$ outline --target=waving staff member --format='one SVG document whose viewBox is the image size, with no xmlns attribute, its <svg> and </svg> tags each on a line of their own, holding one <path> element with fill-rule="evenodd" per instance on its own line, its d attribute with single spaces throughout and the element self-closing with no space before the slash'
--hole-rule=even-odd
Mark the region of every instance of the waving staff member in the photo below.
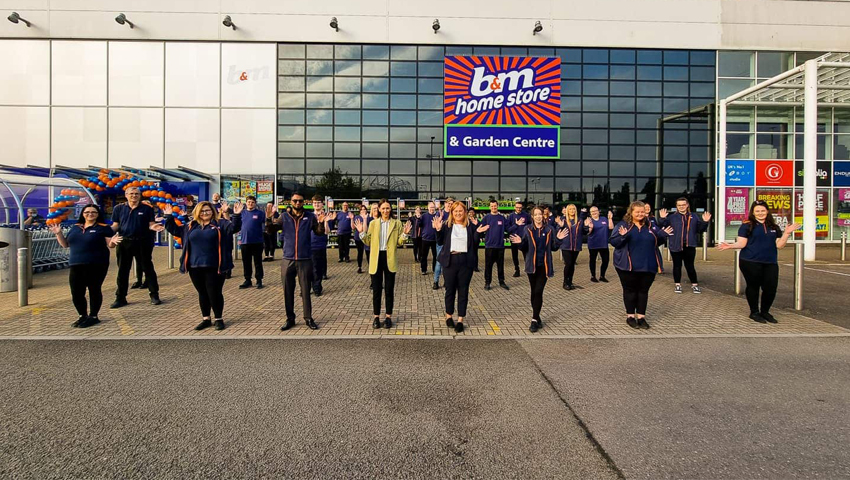
<svg viewBox="0 0 850 480">
<path fill-rule="evenodd" d="M 746 293 L 747 301 L 751 312 L 749 318 L 760 323 L 777 323 L 777 321 L 769 312 L 775 298 L 778 284 L 779 269 L 777 260 L 778 250 L 785 247 L 791 234 L 801 227 L 798 223 L 789 224 L 782 233 L 764 201 L 756 201 L 751 206 L 748 219 L 739 229 L 735 243 L 722 243 L 718 245 L 719 250 L 741 249 L 739 268 L 747 281 Z M 761 302 L 758 301 L 761 292 Z"/>
<path fill-rule="evenodd" d="M 323 295 L 323 286 L 322 281 L 328 279 L 327 272 L 327 258 L 329 223 L 331 217 L 324 212 L 324 199 L 319 195 L 314 195 L 312 201 L 314 215 L 325 217 L 323 234 L 319 234 L 315 232 L 311 232 L 311 242 L 313 266 L 313 276 L 312 291 L 317 297 Z"/>
<path fill-rule="evenodd" d="M 485 284 L 485 290 L 491 290 L 491 286 L 493 265 L 496 263 L 499 286 L 506 290 L 510 290 L 505 281 L 504 261 L 505 245 L 506 219 L 498 210 L 498 202 L 494 199 L 489 202 L 490 212 L 482 220 L 483 231 L 486 232 L 485 243 L 485 270 L 484 274 Z"/>
<path fill-rule="evenodd" d="M 441 216 L 435 217 L 432 222 L 434 228 L 437 233 L 437 244 L 442 247 L 437 257 L 442 269 L 445 281 L 445 302 L 446 326 L 454 328 L 456 332 L 461 332 L 465 329 L 463 322 L 467 312 L 469 287 L 476 263 L 473 245 L 478 241 L 479 233 L 486 231 L 484 226 L 476 227 L 470 222 L 466 206 L 461 202 L 454 202 L 447 222 L 445 224 Z M 456 297 L 458 318 L 456 324 L 453 319 Z"/>
<path fill-rule="evenodd" d="M 337 237 L 339 258 L 338 263 L 350 263 L 349 253 L 350 249 L 350 242 L 352 234 L 352 221 L 355 215 L 349 211 L 349 206 L 348 202 L 342 202 L 342 211 L 336 212 L 335 219 L 337 233 Z"/>
<path fill-rule="evenodd" d="M 527 225 L 531 223 L 531 217 L 527 212 L 523 211 L 523 203 L 519 201 L 515 203 L 515 211 L 508 216 L 507 225 L 507 233 L 510 235 L 515 235 L 522 236 Z M 511 245 L 511 254 L 515 270 L 513 277 L 520 277 L 520 270 L 518 257 L 519 245 L 512 242 Z"/>
<path fill-rule="evenodd" d="M 552 252 L 556 244 L 556 239 L 563 240 L 567 234 L 566 230 L 561 230 L 556 234 L 553 228 L 547 224 L 542 207 L 537 206 L 532 208 L 531 216 L 532 220 L 530 225 L 523 227 L 522 232 L 510 235 L 511 243 L 523 249 L 525 261 L 525 270 L 529 280 L 531 293 L 532 317 L 529 329 L 532 333 L 538 331 L 543 325 L 540 313 L 543 303 L 543 292 L 548 279 L 554 276 L 554 269 Z"/>
<path fill-rule="evenodd" d="M 451 209 L 454 202 L 454 197 L 447 197 L 444 203 L 444 210 L 440 213 L 440 217 L 443 223 L 447 222 L 451 215 Z M 434 282 L 432 288 L 434 290 L 439 290 L 439 280 L 442 273 L 442 265 L 438 260 L 434 267 L 434 274 L 433 278 Z M 436 251 L 437 258 L 439 256 L 443 247 L 437 240 Z"/>
<path fill-rule="evenodd" d="M 264 246 L 264 256 L 263 261 L 266 262 L 273 261 L 277 245 L 277 233 L 280 229 L 280 224 L 275 222 L 280 218 L 280 213 L 274 207 L 274 203 L 266 203 L 266 212 L 272 211 L 271 216 L 267 216 L 265 221 L 263 234 Z"/>
<path fill-rule="evenodd" d="M 394 303 L 394 296 L 395 276 L 398 270 L 397 253 L 398 247 L 402 246 L 412 228 L 412 223 L 408 222 L 403 228 L 400 221 L 392 218 L 392 206 L 388 201 L 382 200 L 378 206 L 380 216 L 378 220 L 371 222 L 367 230 L 366 224 L 357 217 L 354 221 L 354 226 L 364 243 L 370 246 L 369 271 L 372 282 L 373 304 L 373 329 L 381 328 L 380 314 L 381 308 L 381 292 L 385 292 L 386 312 L 383 324 L 384 328 L 391 329 Z"/>
<path fill-rule="evenodd" d="M 282 228 L 283 248 L 283 262 L 281 270 L 286 313 L 286 322 L 280 329 L 284 331 L 290 329 L 295 325 L 294 300 L 296 276 L 300 287 L 305 322 L 309 329 L 315 330 L 319 328 L 312 317 L 312 306 L 310 291 L 313 280 L 313 272 L 311 242 L 311 233 L 325 234 L 325 216 L 322 212 L 318 216 L 304 209 L 304 196 L 295 191 L 291 198 L 291 206 L 279 217 Z"/>
<path fill-rule="evenodd" d="M 265 212 L 257 208 L 256 196 L 250 195 L 246 197 L 245 208 L 241 210 L 241 233 L 240 244 L 242 252 L 242 262 L 245 281 L 239 285 L 240 289 L 250 288 L 252 284 L 252 261 L 255 270 L 256 282 L 256 288 L 260 289 L 264 288 L 263 284 L 264 272 L 262 262 L 262 257 L 264 246 L 263 232 L 265 228 L 266 220 Z"/>
<path fill-rule="evenodd" d="M 357 260 L 358 268 L 357 273 L 360 274 L 362 273 L 362 267 L 363 257 L 365 246 L 361 239 L 359 235 L 355 235 L 355 244 L 357 251 Z M 359 214 L 354 220 L 358 219 L 363 222 L 368 226 L 372 219 L 368 212 L 368 208 L 364 205 L 360 205 L 359 210 Z"/>
<path fill-rule="evenodd" d="M 226 277 L 225 272 L 233 268 L 232 249 L 226 241 L 241 229 L 243 218 L 243 205 L 237 202 L 233 207 L 233 223 L 228 218 L 227 202 L 222 202 L 220 215 L 211 202 L 203 201 L 195 206 L 191 221 L 185 223 L 181 226 L 176 225 L 170 204 L 163 207 L 163 213 L 167 217 L 165 227 L 171 234 L 182 239 L 183 245 L 180 261 L 180 273 L 188 273 L 193 285 L 198 293 L 199 303 L 203 319 L 194 330 L 202 330 L 214 325 L 216 330 L 224 330 L 223 311 L 224 306 L 223 287 Z M 214 317 L 214 324 L 211 318 L 211 312 Z"/>
<path fill-rule="evenodd" d="M 422 214 L 420 221 L 420 226 L 421 248 L 419 254 L 421 273 L 423 275 L 427 275 L 427 270 L 428 256 L 430 251 L 432 259 L 431 265 L 432 271 L 435 271 L 437 260 L 437 241 L 436 232 L 433 227 L 433 221 L 439 214 L 433 201 L 430 201 L 427 206 L 428 212 Z"/>
<path fill-rule="evenodd" d="M 77 223 L 72 226 L 66 238 L 63 234 L 61 225 L 57 223 L 50 225 L 51 232 L 55 234 L 58 242 L 64 248 L 70 248 L 69 265 L 69 281 L 73 303 L 79 317 L 71 326 L 85 328 L 99 323 L 98 314 L 103 302 L 102 285 L 108 270 L 110 259 L 109 248 L 113 248 L 122 241 L 122 237 L 118 235 L 107 225 L 100 209 L 95 205 L 87 205 L 83 209 Z M 89 304 L 86 300 L 87 289 L 89 294 Z"/>
<path fill-rule="evenodd" d="M 614 264 L 621 281 L 628 325 L 633 328 L 651 328 L 645 317 L 648 300 L 648 293 L 657 273 L 661 272 L 662 260 L 658 250 L 659 238 L 670 235 L 673 231 L 671 227 L 659 230 L 653 228 L 647 218 L 643 201 L 632 202 L 622 220 L 616 227 L 609 241 L 615 247 Z"/>
<path fill-rule="evenodd" d="M 556 218 L 557 230 L 566 232 L 566 236 L 559 246 L 564 264 L 564 275 L 563 288 L 566 290 L 574 290 L 573 279 L 577 258 L 582 248 L 584 234 L 588 229 L 586 225 L 581 222 L 577 208 L 574 204 L 569 204 L 563 208 L 564 216 Z"/>
<path fill-rule="evenodd" d="M 682 265 L 684 262 L 694 295 L 701 293 L 694 264 L 698 242 L 697 235 L 706 231 L 712 216 L 709 212 L 704 212 L 701 218 L 695 213 L 690 212 L 690 206 L 688 200 L 683 197 L 676 200 L 676 212 L 668 214 L 666 209 L 660 210 L 661 226 L 672 226 L 673 234 L 669 241 L 670 252 L 673 260 L 674 291 L 678 294 L 682 293 L 681 279 L 682 275 Z"/>
<path fill-rule="evenodd" d="M 608 245 L 608 239 L 614 227 L 613 218 L 613 212 L 609 211 L 607 217 L 600 217 L 600 212 L 598 206 L 591 206 L 590 211 L 590 217 L 585 220 L 585 225 L 587 229 L 587 245 L 589 252 L 589 265 L 591 276 L 591 282 L 596 283 L 600 281 L 607 283 L 606 273 L 609 264 L 610 256 Z M 601 259 L 600 276 L 597 280 L 596 271 L 596 260 L 598 255 Z"/>
<path fill-rule="evenodd" d="M 421 233 L 420 235 L 422 215 L 421 207 L 417 206 L 414 211 L 409 217 L 408 220 L 411 224 L 411 231 L 409 236 L 412 240 L 413 246 L 414 262 L 419 263 L 419 259 L 421 248 Z"/>
</svg>

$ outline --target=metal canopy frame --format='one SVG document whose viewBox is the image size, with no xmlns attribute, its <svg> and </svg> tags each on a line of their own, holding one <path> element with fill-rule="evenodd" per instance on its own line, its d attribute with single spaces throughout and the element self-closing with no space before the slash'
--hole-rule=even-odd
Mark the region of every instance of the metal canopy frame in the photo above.
<svg viewBox="0 0 850 480">
<path fill-rule="evenodd" d="M 97 206 L 97 201 L 90 190 L 80 185 L 75 181 L 67 178 L 34 176 L 30 175 L 16 175 L 0 174 L 0 182 L 7 190 L 14 200 L 18 210 L 19 224 L 19 229 L 24 230 L 24 209 L 23 205 L 28 195 L 37 187 L 73 187 L 80 190 L 85 191 L 87 195 L 93 204 Z M 26 186 L 30 187 L 24 195 L 20 197 L 13 191 L 12 186 Z M 9 209 L 4 197 L 2 202 L 4 209 Z"/>
<path fill-rule="evenodd" d="M 752 106 L 804 106 L 804 172 L 815 172 L 817 158 L 817 107 L 850 108 L 850 53 L 830 52 L 726 98 L 719 101 L 719 153 L 717 227 L 718 242 L 725 240 L 726 234 L 727 112 L 729 105 Z M 810 174 L 803 177 L 803 237 L 805 260 L 811 261 L 816 259 L 816 175 Z"/>
</svg>

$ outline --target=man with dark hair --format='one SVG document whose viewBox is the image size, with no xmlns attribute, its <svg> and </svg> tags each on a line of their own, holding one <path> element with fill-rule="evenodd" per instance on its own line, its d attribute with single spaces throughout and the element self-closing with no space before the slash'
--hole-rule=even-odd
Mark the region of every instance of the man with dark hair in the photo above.
<svg viewBox="0 0 850 480">
<path fill-rule="evenodd" d="M 243 289 L 252 287 L 252 261 L 254 267 L 258 290 L 264 288 L 262 281 L 264 276 L 264 271 L 262 263 L 262 258 L 264 246 L 264 233 L 266 217 L 265 213 L 257 207 L 256 197 L 250 194 L 246 199 L 245 207 L 241 213 L 241 233 L 240 246 L 242 253 L 242 261 L 245 281 L 238 288 Z"/>
<path fill-rule="evenodd" d="M 286 313 L 286 322 L 280 329 L 286 331 L 295 325 L 294 299 L 296 276 L 300 285 L 303 307 L 303 313 L 306 325 L 312 330 L 319 329 L 312 317 L 312 305 L 310 295 L 310 290 L 313 279 L 313 267 L 311 241 L 311 234 L 315 233 L 320 235 L 325 234 L 325 215 L 322 211 L 318 216 L 304 210 L 304 196 L 296 191 L 291 197 L 291 204 L 276 222 L 281 224 L 283 245 L 283 262 L 281 270 Z M 271 216 L 275 207 L 269 203 L 267 207 L 266 215 Z"/>
<path fill-rule="evenodd" d="M 328 279 L 327 272 L 327 259 L 328 237 L 330 216 L 327 215 L 324 210 L 324 199 L 319 195 L 312 196 L 313 213 L 317 215 L 321 214 L 325 217 L 323 233 L 320 234 L 315 232 L 311 232 L 311 243 L 313 266 L 313 273 L 312 292 L 317 296 L 323 295 L 323 288 L 322 281 Z"/>
<path fill-rule="evenodd" d="M 155 222 L 155 214 L 152 207 L 141 202 L 141 193 L 139 187 L 129 187 L 125 189 L 126 203 L 115 206 L 112 216 L 112 229 L 124 238 L 117 248 L 118 265 L 116 299 L 110 308 L 119 308 L 128 304 L 126 300 L 128 289 L 130 270 L 134 259 L 141 265 L 144 272 L 150 294 L 151 304 L 158 305 L 162 303 L 158 295 L 159 287 L 152 260 L 152 250 L 148 246 L 150 239 L 149 235 L 151 230 L 159 232 L 165 227 Z"/>
<path fill-rule="evenodd" d="M 485 270 L 484 274 L 485 282 L 485 290 L 491 290 L 493 264 L 497 266 L 497 276 L 500 287 L 506 290 L 510 290 L 505 281 L 504 258 L 505 245 L 506 219 L 498 210 L 498 201 L 492 199 L 489 204 L 490 213 L 486 214 L 481 222 L 485 229 Z"/>
<path fill-rule="evenodd" d="M 337 231 L 337 239 L 339 254 L 339 262 L 350 262 L 349 254 L 352 231 L 352 227 L 351 223 L 354 217 L 353 213 L 349 211 L 349 206 L 348 202 L 343 202 L 341 211 L 336 213 L 336 217 L 335 219 Z"/>
<path fill-rule="evenodd" d="M 442 222 L 446 222 L 451 216 L 451 209 L 454 202 L 454 198 L 450 196 L 446 198 L 444 205 L 444 210 L 437 215 L 442 219 Z M 434 266 L 434 276 L 433 278 L 434 282 L 432 288 L 434 290 L 439 290 L 439 281 L 442 271 L 442 265 L 438 260 Z M 436 245 L 437 257 L 442 250 L 442 245 Z"/>
</svg>

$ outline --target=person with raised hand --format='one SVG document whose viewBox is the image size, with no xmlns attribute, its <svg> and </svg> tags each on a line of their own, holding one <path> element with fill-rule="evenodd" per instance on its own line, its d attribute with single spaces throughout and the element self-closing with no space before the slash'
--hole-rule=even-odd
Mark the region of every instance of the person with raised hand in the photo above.
<svg viewBox="0 0 850 480">
<path fill-rule="evenodd" d="M 464 319 L 467 313 L 469 287 L 477 261 L 475 257 L 473 246 L 479 239 L 479 234 L 487 230 L 483 225 L 477 227 L 470 222 L 467 209 L 463 202 L 453 202 L 448 221 L 444 221 L 442 216 L 435 216 L 432 221 L 432 225 L 437 234 L 437 244 L 442 247 L 438 256 L 438 261 L 441 266 L 445 281 L 445 305 L 446 325 L 459 333 L 464 330 Z M 457 307 L 458 321 L 454 322 L 453 317 L 455 310 L 455 299 L 457 299 Z"/>
<path fill-rule="evenodd" d="M 433 227 L 433 219 L 441 214 L 436 209 L 434 201 L 429 201 L 427 207 L 427 212 L 423 213 L 420 219 L 420 227 L 421 247 L 419 253 L 420 267 L 422 276 L 427 275 L 428 261 L 429 251 L 432 259 L 431 266 L 432 271 L 436 271 L 437 253 L 436 232 Z"/>
<path fill-rule="evenodd" d="M 360 274 L 363 272 L 362 267 L 364 252 L 366 248 L 359 235 L 354 235 L 357 254 L 357 262 L 358 268 L 357 273 Z M 359 220 L 365 224 L 367 228 L 369 223 L 373 220 L 367 207 L 361 204 L 359 207 L 359 215 L 351 221 Z"/>
<path fill-rule="evenodd" d="M 612 211 L 608 211 L 607 217 L 601 217 L 598 206 L 591 206 L 589 211 L 591 215 L 584 222 L 587 233 L 587 245 L 589 252 L 589 265 L 591 276 L 591 282 L 595 283 L 600 282 L 608 283 L 606 275 L 610 259 L 610 254 L 608 245 L 608 241 L 610 234 L 614 227 Z M 596 275 L 596 261 L 597 257 L 601 258 L 600 275 L 598 279 Z"/>
<path fill-rule="evenodd" d="M 673 234 L 669 240 L 669 247 L 673 262 L 674 292 L 678 294 L 682 293 L 681 279 L 682 275 L 682 268 L 683 262 L 691 284 L 691 289 L 694 294 L 701 293 L 695 268 L 696 248 L 699 242 L 697 235 L 705 232 L 708 228 L 711 217 L 710 212 L 705 212 L 701 217 L 695 213 L 691 212 L 688 198 L 681 197 L 676 200 L 676 211 L 668 214 L 667 209 L 660 209 L 659 214 L 661 227 L 672 226 Z"/>
<path fill-rule="evenodd" d="M 489 213 L 483 217 L 482 221 L 483 231 L 485 234 L 485 267 L 484 276 L 485 284 L 484 289 L 490 291 L 491 287 L 493 266 L 496 265 L 497 269 L 497 277 L 500 287 L 506 290 L 510 290 L 505 281 L 504 257 L 505 251 L 505 234 L 507 226 L 507 219 L 498 211 L 498 201 L 492 198 L 489 203 Z"/>
<path fill-rule="evenodd" d="M 451 209 L 454 202 L 455 201 L 453 197 L 447 197 L 444 203 L 444 210 L 439 214 L 443 224 L 451 217 Z M 432 286 L 432 290 L 439 290 L 439 280 L 442 273 L 442 265 L 438 260 L 434 266 L 434 274 L 433 278 L 434 282 Z M 443 246 L 437 240 L 436 251 L 436 256 L 439 257 Z"/>
<path fill-rule="evenodd" d="M 354 214 L 350 211 L 348 202 L 343 202 L 341 206 L 341 211 L 336 212 L 334 220 L 337 232 L 337 238 L 339 259 L 337 263 L 350 263 L 350 243 L 352 235 L 352 222 L 354 219 Z"/>
<path fill-rule="evenodd" d="M 583 239 L 584 235 L 589 229 L 579 216 L 577 208 L 574 204 L 568 204 L 563 209 L 563 217 L 556 217 L 556 228 L 560 231 L 566 231 L 566 237 L 560 242 L 558 242 L 564 264 L 564 273 L 563 288 L 566 290 L 574 290 L 573 280 L 577 258 L 582 248 Z"/>
<path fill-rule="evenodd" d="M 517 235 L 521 236 L 524 233 L 525 227 L 531 223 L 531 216 L 523 210 L 524 204 L 518 200 L 514 205 L 515 210 L 508 216 L 507 225 L 507 233 L 510 235 Z M 519 245 L 512 242 L 511 245 L 511 255 L 515 270 L 513 277 L 520 277 L 520 269 L 518 257 L 518 253 L 520 249 Z"/>
<path fill-rule="evenodd" d="M 274 260 L 275 252 L 277 248 L 277 233 L 280 229 L 280 225 L 276 221 L 280 215 L 272 202 L 267 202 L 265 209 L 265 220 L 263 233 L 264 247 L 264 262 L 269 262 Z"/>
<path fill-rule="evenodd" d="M 656 276 L 662 269 L 662 260 L 658 250 L 658 244 L 660 239 L 673 233 L 673 229 L 669 226 L 663 229 L 654 228 L 648 221 L 643 201 L 636 201 L 631 203 L 621 222 L 616 227 L 609 240 L 614 249 L 614 265 L 622 283 L 624 303 L 627 317 L 626 322 L 630 327 L 647 329 L 651 327 L 646 320 L 646 312 L 649 290 Z"/>
<path fill-rule="evenodd" d="M 543 208 L 536 206 L 531 211 L 531 223 L 517 232 L 510 235 L 510 241 L 524 252 L 525 264 L 525 271 L 529 280 L 531 295 L 532 316 L 529 331 L 534 333 L 544 326 L 540 314 L 543 303 L 543 292 L 548 279 L 554 276 L 554 269 L 552 252 L 556 245 L 556 241 L 561 241 L 567 237 L 567 231 L 562 229 L 556 233 L 545 218 Z"/>
<path fill-rule="evenodd" d="M 311 243 L 313 267 L 313 275 L 312 292 L 318 297 L 323 294 L 323 280 L 328 279 L 327 272 L 327 253 L 330 227 L 329 223 L 333 216 L 324 211 L 324 198 L 318 194 L 313 196 L 312 201 L 313 211 L 314 215 L 321 215 L 324 219 L 324 229 L 322 234 L 311 232 Z"/>
<path fill-rule="evenodd" d="M 214 326 L 217 331 L 226 328 L 223 318 L 224 301 L 223 290 L 227 272 L 233 268 L 232 249 L 232 236 L 240 231 L 244 217 L 242 204 L 238 202 L 232 207 L 233 221 L 228 218 L 229 212 L 227 202 L 222 202 L 218 211 L 211 202 L 203 201 L 195 205 L 191 221 L 186 222 L 181 226 L 177 225 L 171 205 L 164 205 L 163 213 L 166 217 L 165 228 L 173 235 L 182 239 L 182 248 L 179 271 L 183 274 L 188 274 L 194 287 L 197 291 L 202 320 L 194 329 L 199 331 Z"/>
<path fill-rule="evenodd" d="M 382 200 L 378 206 L 380 217 L 368 225 L 358 217 L 354 219 L 353 225 L 364 244 L 370 245 L 369 272 L 371 276 L 373 300 L 373 328 L 377 329 L 382 327 L 380 318 L 381 304 L 381 292 L 385 292 L 385 301 L 386 307 L 383 327 L 387 329 L 392 328 L 392 317 L 394 305 L 394 296 L 395 276 L 398 270 L 397 251 L 404 244 L 412 228 L 412 224 L 409 220 L 403 227 L 399 220 L 392 218 L 392 207 L 388 200 Z"/>
<path fill-rule="evenodd" d="M 790 236 L 802 226 L 796 223 L 789 224 L 783 231 L 775 221 L 766 202 L 760 200 L 752 203 L 747 220 L 739 227 L 736 242 L 732 243 L 724 242 L 717 246 L 718 250 L 741 249 L 739 267 L 746 281 L 746 296 L 750 311 L 749 318 L 759 323 L 779 323 L 770 313 L 770 309 L 775 299 L 779 279 L 778 250 L 785 247 Z"/>
<path fill-rule="evenodd" d="M 418 264 L 420 262 L 419 257 L 421 249 L 421 225 L 422 211 L 420 206 L 416 206 L 413 212 L 409 215 L 408 220 L 411 224 L 411 231 L 409 236 L 412 241 L 413 247 L 414 262 Z"/>
<path fill-rule="evenodd" d="M 255 195 L 248 195 L 241 213 L 236 213 L 234 207 L 234 215 L 241 215 L 241 231 L 240 246 L 242 253 L 243 273 L 245 280 L 238 288 L 243 289 L 252 287 L 252 274 L 256 276 L 256 288 L 263 289 L 264 270 L 262 265 L 264 244 L 263 232 L 266 226 L 266 216 L 265 211 L 258 209 Z M 255 270 L 252 272 L 252 263 Z"/>
<path fill-rule="evenodd" d="M 102 287 L 110 262 L 110 249 L 121 243 L 123 238 L 106 225 L 102 211 L 95 205 L 87 205 L 82 210 L 77 222 L 69 230 L 67 236 L 63 234 L 61 224 L 55 223 L 49 225 L 50 231 L 56 235 L 57 242 L 64 248 L 69 248 L 69 279 L 72 301 L 79 317 L 71 326 L 78 328 L 85 328 L 100 323 L 98 316 L 103 300 Z M 89 302 L 85 301 L 88 290 Z"/>
</svg>

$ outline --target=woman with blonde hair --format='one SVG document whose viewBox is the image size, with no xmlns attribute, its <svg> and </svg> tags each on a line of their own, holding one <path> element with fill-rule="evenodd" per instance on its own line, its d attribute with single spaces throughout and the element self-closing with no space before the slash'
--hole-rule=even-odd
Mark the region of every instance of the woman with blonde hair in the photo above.
<svg viewBox="0 0 850 480">
<path fill-rule="evenodd" d="M 437 242 L 442 248 L 438 256 L 438 261 L 442 267 L 445 285 L 445 305 L 446 325 L 459 333 L 464 330 L 463 322 L 467 312 L 469 287 L 477 261 L 473 245 L 479 242 L 479 234 L 487 230 L 484 226 L 477 227 L 470 221 L 466 206 L 461 202 L 455 202 L 451 208 L 449 216 L 444 224 L 442 216 L 435 216 L 432 221 L 432 226 L 436 232 Z M 453 319 L 456 297 L 458 320 L 456 324 Z"/>
<path fill-rule="evenodd" d="M 663 229 L 653 227 L 647 216 L 644 202 L 636 201 L 630 204 L 623 218 L 617 225 L 611 235 L 609 241 L 614 248 L 614 265 L 621 281 L 628 325 L 633 328 L 650 329 L 645 317 L 648 300 L 648 293 L 657 273 L 662 272 L 662 260 L 658 250 L 659 242 L 673 233 L 673 229 L 669 226 Z"/>
<path fill-rule="evenodd" d="M 565 231 L 566 236 L 559 246 L 564 264 L 564 273 L 563 288 L 566 290 L 574 290 L 573 279 L 577 257 L 581 251 L 584 240 L 584 236 L 588 229 L 579 215 L 577 207 L 573 204 L 568 204 L 563 209 L 564 217 L 558 217 L 554 220 L 560 231 Z"/>
<path fill-rule="evenodd" d="M 233 219 L 231 223 L 227 202 L 221 202 L 221 217 L 211 202 L 203 201 L 196 205 L 192 213 L 192 220 L 178 226 L 172 212 L 171 205 L 166 205 L 162 211 L 166 218 L 165 228 L 173 235 L 181 238 L 183 247 L 180 260 L 180 272 L 188 274 L 199 296 L 199 303 L 203 319 L 194 329 L 201 330 L 213 326 L 210 314 L 211 310 L 215 317 L 215 330 L 222 330 L 226 327 L 222 319 L 224 304 L 223 287 L 227 272 L 233 268 L 232 251 L 232 236 L 241 230 L 243 204 L 237 202 L 233 207 Z"/>
<path fill-rule="evenodd" d="M 373 329 L 381 328 L 380 314 L 381 306 L 381 291 L 385 291 L 386 312 L 383 327 L 388 329 L 392 327 L 392 318 L 394 303 L 394 294 L 395 276 L 398 270 L 397 249 L 404 244 L 412 228 L 410 220 L 403 228 L 399 220 L 392 218 L 392 207 L 388 200 L 382 200 L 378 206 L 380 217 L 367 226 L 359 217 L 354 219 L 354 227 L 358 232 L 362 242 L 370 247 L 369 264 L 369 272 L 371 276 L 373 299 Z"/>
</svg>

